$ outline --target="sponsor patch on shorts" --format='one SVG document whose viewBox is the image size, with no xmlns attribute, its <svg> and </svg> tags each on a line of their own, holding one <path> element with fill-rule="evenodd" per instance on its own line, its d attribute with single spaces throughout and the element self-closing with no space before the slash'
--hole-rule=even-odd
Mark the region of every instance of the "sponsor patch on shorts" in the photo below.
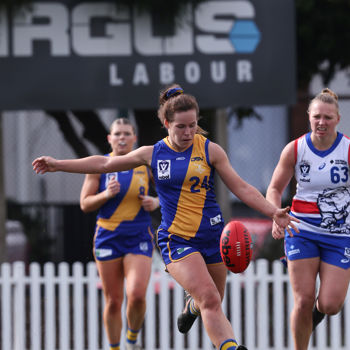
<svg viewBox="0 0 350 350">
<path fill-rule="evenodd" d="M 107 257 L 112 255 L 113 252 L 112 249 L 105 249 L 101 248 L 99 249 L 95 249 L 95 253 L 96 257 L 101 258 Z"/>
</svg>

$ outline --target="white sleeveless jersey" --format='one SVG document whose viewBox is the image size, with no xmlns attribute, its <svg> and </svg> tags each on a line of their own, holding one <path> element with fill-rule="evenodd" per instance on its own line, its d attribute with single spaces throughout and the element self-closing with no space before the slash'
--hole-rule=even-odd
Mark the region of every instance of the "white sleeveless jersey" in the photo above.
<svg viewBox="0 0 350 350">
<path fill-rule="evenodd" d="M 297 183 L 297 189 L 293 201 L 291 211 L 293 215 L 300 219 L 298 226 L 299 230 L 303 230 L 314 233 L 342 236 L 350 236 L 350 178 L 349 173 L 350 139 L 342 134 L 338 132 L 335 142 L 328 150 L 320 151 L 313 146 L 311 139 L 311 133 L 308 133 L 294 141 L 294 147 L 296 163 L 295 166 L 295 176 Z"/>
</svg>

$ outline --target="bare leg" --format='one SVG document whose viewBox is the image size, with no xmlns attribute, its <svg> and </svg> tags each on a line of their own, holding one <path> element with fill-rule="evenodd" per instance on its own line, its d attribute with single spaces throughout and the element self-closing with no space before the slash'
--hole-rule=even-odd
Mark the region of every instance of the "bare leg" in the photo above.
<svg viewBox="0 0 350 350">
<path fill-rule="evenodd" d="M 146 294 L 151 272 L 151 267 L 152 259 L 146 256 L 140 255 L 128 254 L 124 259 L 124 268 L 126 280 L 126 285 L 127 305 L 126 312 L 128 323 L 128 327 L 137 332 L 142 326 L 144 319 L 146 308 Z"/>
<path fill-rule="evenodd" d="M 96 260 L 97 266 L 102 283 L 105 302 L 105 306 L 103 316 L 106 333 L 110 344 L 115 344 L 120 342 L 120 338 L 122 326 L 121 308 L 124 294 L 124 276 L 122 262 L 122 258 L 111 261 L 101 262 Z"/>
<path fill-rule="evenodd" d="M 317 305 L 319 311 L 326 314 L 331 315 L 337 314 L 341 309 L 344 303 L 347 294 L 350 278 L 350 269 L 346 270 L 336 266 L 321 262 L 320 267 L 320 287 L 318 296 Z"/>
<path fill-rule="evenodd" d="M 168 264 L 167 268 L 170 273 L 181 286 L 191 294 L 195 301 L 196 305 L 200 310 L 204 326 L 213 344 L 218 348 L 222 342 L 228 339 L 234 339 L 234 334 L 230 323 L 222 311 L 221 302 L 221 294 L 224 289 L 227 271 L 224 265 L 214 265 L 209 267 L 210 273 L 201 255 L 199 254 L 193 254 L 180 261 Z M 215 282 L 210 274 L 215 275 Z M 218 287 L 214 282 L 219 283 Z"/>
<path fill-rule="evenodd" d="M 294 304 L 291 316 L 291 328 L 295 349 L 296 350 L 307 350 L 312 330 L 312 311 L 315 300 L 315 290 L 316 278 L 319 268 L 320 261 L 319 258 L 312 258 L 310 259 L 304 259 L 292 261 L 288 260 L 288 270 L 293 291 L 294 300 Z"/>
</svg>

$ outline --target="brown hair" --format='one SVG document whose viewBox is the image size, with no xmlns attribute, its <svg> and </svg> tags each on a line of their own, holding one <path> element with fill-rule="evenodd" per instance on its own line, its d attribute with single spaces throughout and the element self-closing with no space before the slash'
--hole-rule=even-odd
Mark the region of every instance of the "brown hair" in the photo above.
<svg viewBox="0 0 350 350">
<path fill-rule="evenodd" d="M 114 120 L 110 126 L 110 133 L 111 133 L 114 126 L 117 125 L 130 125 L 132 128 L 134 134 L 136 135 L 136 129 L 134 125 L 133 125 L 129 119 L 125 118 L 118 118 Z"/>
<path fill-rule="evenodd" d="M 158 117 L 164 127 L 165 120 L 171 123 L 174 119 L 174 114 L 177 112 L 181 112 L 190 110 L 194 109 L 196 112 L 196 116 L 197 122 L 200 118 L 199 113 L 199 107 L 197 102 L 194 96 L 185 93 L 179 84 L 173 84 L 160 92 L 159 102 Z M 196 133 L 199 134 L 205 135 L 208 133 L 198 125 Z"/>
<path fill-rule="evenodd" d="M 337 113 L 339 114 L 338 98 L 337 94 L 332 91 L 332 90 L 328 88 L 324 88 L 320 93 L 313 98 L 309 104 L 308 112 L 309 111 L 310 107 L 314 102 L 319 101 L 324 102 L 322 103 L 334 104 L 336 108 Z"/>
</svg>

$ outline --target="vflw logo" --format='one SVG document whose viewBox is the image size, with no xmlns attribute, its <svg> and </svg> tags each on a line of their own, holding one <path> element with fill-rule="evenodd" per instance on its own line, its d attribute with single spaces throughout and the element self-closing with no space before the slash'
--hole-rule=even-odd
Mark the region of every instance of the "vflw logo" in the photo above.
<svg viewBox="0 0 350 350">
<path fill-rule="evenodd" d="M 171 164 L 170 160 L 158 160 L 157 163 L 157 171 L 158 179 L 161 180 L 165 180 L 170 179 L 170 174 Z"/>
<path fill-rule="evenodd" d="M 306 163 L 308 162 L 303 161 L 300 165 L 300 171 L 302 176 L 305 177 L 309 175 L 310 169 L 310 164 Z"/>
<path fill-rule="evenodd" d="M 309 182 L 311 181 L 310 176 L 310 171 L 311 167 L 309 163 L 307 161 L 303 160 L 302 160 L 299 166 L 299 168 L 301 176 L 299 180 L 299 181 L 304 182 Z"/>
</svg>

